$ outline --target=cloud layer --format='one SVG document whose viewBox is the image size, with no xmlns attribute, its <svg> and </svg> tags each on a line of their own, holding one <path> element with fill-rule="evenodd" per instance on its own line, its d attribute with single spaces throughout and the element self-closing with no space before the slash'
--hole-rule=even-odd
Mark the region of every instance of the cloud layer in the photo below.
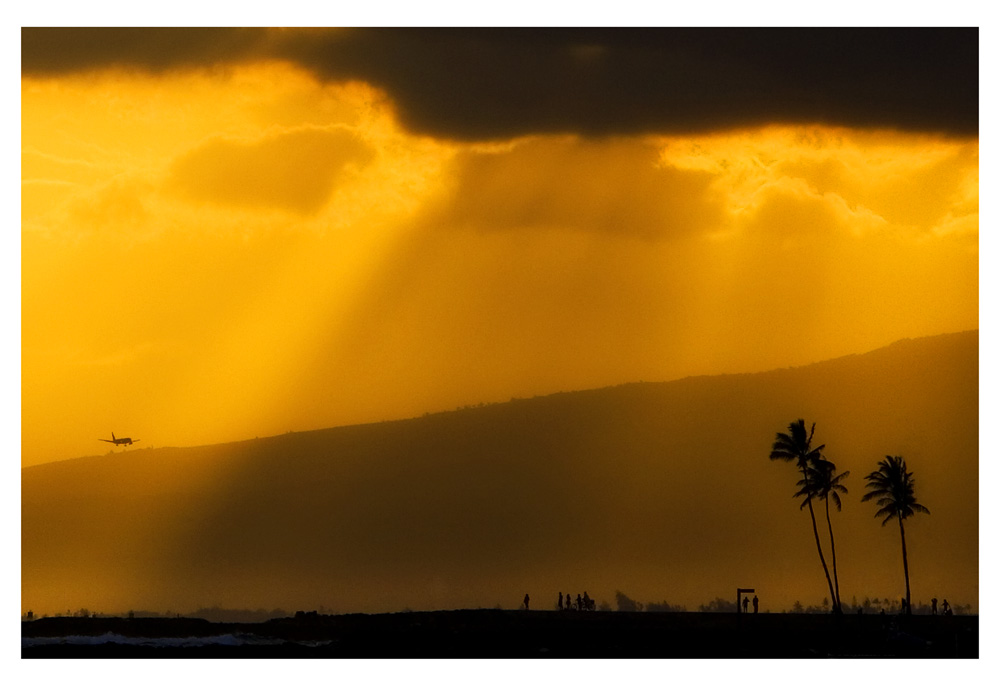
<svg viewBox="0 0 1000 680">
<path fill-rule="evenodd" d="M 307 128 L 284 132 L 251 142 L 218 138 L 209 141 L 176 160 L 171 169 L 171 183 L 181 194 L 194 199 L 247 208 L 272 207 L 307 214 L 315 213 L 329 200 L 337 178 L 347 165 L 364 166 L 373 154 L 346 129 L 313 129 Z"/>
<path fill-rule="evenodd" d="M 474 140 L 507 138 L 536 133 L 575 133 L 589 135 L 697 132 L 772 123 L 817 123 L 976 135 L 978 131 L 978 29 L 831 29 L 350 29 L 61 29 L 22 29 L 22 75 L 41 76 L 112 67 L 153 71 L 275 59 L 293 61 L 326 81 L 363 80 L 384 88 L 398 106 L 400 119 L 411 131 L 451 139 Z"/>
<path fill-rule="evenodd" d="M 974 139 L 814 126 L 776 126 L 694 136 L 532 136 L 501 143 L 461 143 L 410 134 L 395 122 L 392 104 L 370 85 L 322 83 L 293 65 L 271 63 L 212 71 L 113 72 L 22 81 L 22 461 L 60 459 L 101 445 L 83 431 L 123 427 L 157 443 L 191 444 L 413 415 L 460 405 L 626 382 L 767 369 L 871 349 L 903 337 L 974 328 L 978 322 L 978 142 Z"/>
<path fill-rule="evenodd" d="M 529 140 L 503 151 L 484 153 L 470 150 L 458 155 L 450 169 L 456 182 L 438 209 L 430 208 L 424 218 L 429 223 L 492 230 L 557 228 L 647 238 L 669 238 L 689 234 L 722 219 L 719 200 L 708 191 L 713 177 L 709 172 L 660 166 L 658 150 L 653 144 L 634 140 L 592 140 L 549 137 Z"/>
</svg>

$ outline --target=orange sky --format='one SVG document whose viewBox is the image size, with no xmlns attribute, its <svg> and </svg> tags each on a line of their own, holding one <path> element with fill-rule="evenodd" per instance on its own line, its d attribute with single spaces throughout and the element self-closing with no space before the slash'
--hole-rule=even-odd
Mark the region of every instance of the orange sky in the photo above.
<svg viewBox="0 0 1000 680">
<path fill-rule="evenodd" d="M 539 134 L 481 143 L 415 134 L 402 125 L 390 93 L 362 81 L 325 81 L 286 61 L 257 61 L 205 70 L 131 71 L 114 69 L 21 78 L 21 238 L 22 466 L 106 452 L 109 432 L 142 439 L 140 446 L 191 445 L 408 416 L 470 404 L 642 380 L 665 380 L 693 374 L 758 371 L 874 349 L 896 339 L 978 328 L 979 145 L 976 137 L 802 124 L 756 126 L 695 134 L 600 136 Z"/>
</svg>

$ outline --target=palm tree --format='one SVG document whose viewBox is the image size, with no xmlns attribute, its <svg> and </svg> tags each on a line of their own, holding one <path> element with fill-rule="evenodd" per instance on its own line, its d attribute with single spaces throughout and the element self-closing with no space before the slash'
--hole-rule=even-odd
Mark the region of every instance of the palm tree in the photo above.
<svg viewBox="0 0 1000 680">
<path fill-rule="evenodd" d="M 803 481 L 807 487 L 809 483 L 808 471 L 820 458 L 825 444 L 812 449 L 811 444 L 815 428 L 815 422 L 811 427 L 807 436 L 805 423 L 802 418 L 788 425 L 789 435 L 778 431 L 769 456 L 770 460 L 794 461 L 803 475 Z M 829 588 L 831 597 L 834 602 L 834 611 L 840 613 L 840 608 L 823 553 L 817 529 L 811 494 L 807 494 L 804 503 L 809 509 L 816 545 Z"/>
<path fill-rule="evenodd" d="M 879 462 L 877 470 L 866 476 L 868 482 L 865 487 L 873 489 L 862 497 L 862 501 L 877 500 L 878 510 L 875 514 L 876 518 L 883 517 L 882 527 L 896 517 L 900 531 L 906 593 L 906 603 L 907 613 L 911 613 L 911 597 L 908 572 L 908 567 L 903 520 L 918 512 L 929 514 L 929 510 L 924 506 L 916 502 L 914 494 L 914 483 L 913 474 L 908 471 L 904 459 L 900 456 L 887 456 L 885 460 Z"/>
<path fill-rule="evenodd" d="M 794 496 L 807 496 L 800 508 L 805 506 L 811 497 L 824 500 L 826 517 L 831 544 L 831 549 L 836 609 L 841 610 L 842 606 L 839 593 L 839 584 L 834 536 L 829 508 L 829 501 L 832 496 L 838 512 L 842 509 L 842 505 L 839 493 L 847 493 L 847 489 L 841 482 L 849 476 L 850 472 L 846 471 L 840 474 L 835 474 L 836 465 L 827 459 L 819 457 L 806 469 L 805 477 L 797 483 L 801 488 Z"/>
</svg>

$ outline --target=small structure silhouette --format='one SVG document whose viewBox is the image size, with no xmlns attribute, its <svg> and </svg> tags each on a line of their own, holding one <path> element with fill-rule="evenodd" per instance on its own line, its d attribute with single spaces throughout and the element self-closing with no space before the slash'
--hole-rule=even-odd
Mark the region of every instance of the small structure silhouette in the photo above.
<svg viewBox="0 0 1000 680">
<path fill-rule="evenodd" d="M 759 610 L 759 600 L 756 594 L 752 601 L 753 611 L 754 614 L 757 614 Z"/>
</svg>

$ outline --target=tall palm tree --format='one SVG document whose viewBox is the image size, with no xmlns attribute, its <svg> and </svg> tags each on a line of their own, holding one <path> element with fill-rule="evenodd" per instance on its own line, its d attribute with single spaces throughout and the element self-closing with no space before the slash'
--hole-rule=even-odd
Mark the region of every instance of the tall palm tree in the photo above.
<svg viewBox="0 0 1000 680">
<path fill-rule="evenodd" d="M 862 501 L 877 500 L 878 510 L 875 514 L 876 518 L 883 517 L 882 527 L 896 517 L 898 522 L 901 539 L 906 595 L 906 603 L 907 613 L 911 613 L 911 597 L 908 570 L 908 565 L 903 520 L 919 512 L 929 514 L 929 510 L 915 500 L 913 474 L 907 470 L 905 459 L 900 456 L 887 456 L 885 460 L 879 462 L 877 470 L 867 475 L 866 488 L 873 489 L 862 497 Z"/>
<path fill-rule="evenodd" d="M 849 476 L 849 470 L 836 475 L 836 465 L 827 459 L 819 456 L 807 469 L 804 479 L 796 483 L 802 488 L 794 495 L 806 497 L 799 509 L 805 506 L 810 498 L 815 498 L 823 500 L 825 505 L 825 511 L 831 545 L 831 549 L 836 609 L 842 609 L 839 591 L 839 584 L 834 536 L 830 514 L 830 498 L 832 497 L 838 511 L 842 510 L 842 504 L 839 493 L 847 493 L 847 489 L 841 482 Z"/>
<path fill-rule="evenodd" d="M 822 451 L 825 445 L 821 445 L 813 449 L 811 445 L 815 429 L 815 422 L 807 433 L 804 419 L 800 419 L 788 425 L 789 435 L 778 431 L 769 456 L 770 460 L 794 461 L 802 473 L 805 484 L 809 484 L 808 470 L 814 466 L 815 461 L 820 460 Z M 830 591 L 831 598 L 834 602 L 834 611 L 840 613 L 840 608 L 822 549 L 816 523 L 812 502 L 812 495 L 807 494 L 804 503 L 809 509 L 816 545 Z"/>
</svg>

